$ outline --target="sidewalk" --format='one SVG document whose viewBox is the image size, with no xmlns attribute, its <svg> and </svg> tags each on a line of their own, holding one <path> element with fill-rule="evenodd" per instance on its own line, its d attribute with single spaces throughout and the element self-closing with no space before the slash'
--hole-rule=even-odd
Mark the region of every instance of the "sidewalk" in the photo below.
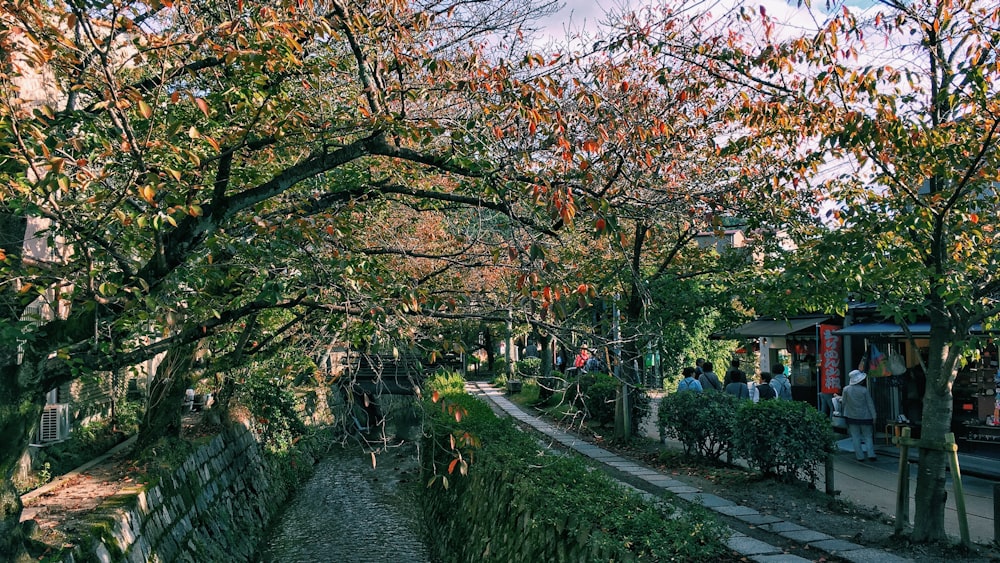
<svg viewBox="0 0 1000 563">
<path fill-rule="evenodd" d="M 766 563 L 799 563 L 813 560 L 785 552 L 780 545 L 789 541 L 808 545 L 810 551 L 857 563 L 896 563 L 910 560 L 885 551 L 853 543 L 782 519 L 701 491 L 684 483 L 589 443 L 525 412 L 505 397 L 502 391 L 484 383 L 470 382 L 467 386 L 469 392 L 493 404 L 499 410 L 566 447 L 605 465 L 611 473 L 619 472 L 644 484 L 642 490 L 669 491 L 688 501 L 697 503 L 721 515 L 732 517 L 745 524 L 770 533 L 774 540 L 766 541 L 752 537 L 734 529 L 726 542 L 727 546 L 751 560 Z M 841 490 L 844 497 L 856 503 L 868 506 L 875 502 L 879 508 L 894 514 L 896 471 L 899 457 L 893 458 L 885 448 L 878 463 L 855 462 L 852 454 L 838 456 L 835 463 L 836 488 Z M 972 541 L 987 543 L 992 542 L 992 482 L 963 478 Z M 953 518 L 953 495 L 949 494 L 949 520 L 954 520 L 957 537 L 957 518 Z M 643 430 L 648 434 L 651 425 L 647 425 Z M 983 496 L 987 488 L 991 494 Z"/>
</svg>

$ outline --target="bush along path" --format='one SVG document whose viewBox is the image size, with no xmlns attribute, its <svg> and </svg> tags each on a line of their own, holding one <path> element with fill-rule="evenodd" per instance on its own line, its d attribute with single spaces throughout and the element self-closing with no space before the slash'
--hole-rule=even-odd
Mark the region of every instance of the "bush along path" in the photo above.
<svg viewBox="0 0 1000 563">
<path fill-rule="evenodd" d="M 703 491 L 686 483 L 587 442 L 578 436 L 560 430 L 551 424 L 527 413 L 506 398 L 502 391 L 483 383 L 469 383 L 467 388 L 470 393 L 487 401 L 499 412 L 510 416 L 519 424 L 539 432 L 556 446 L 574 451 L 600 464 L 608 474 L 654 498 L 663 498 L 666 491 L 693 505 L 707 509 L 733 523 L 720 532 L 721 541 L 734 553 L 734 561 L 743 559 L 789 563 L 812 561 L 839 561 L 890 563 L 900 563 L 914 560 L 887 551 L 858 544 L 770 515 Z"/>
<path fill-rule="evenodd" d="M 672 497 L 650 501 L 591 467 L 583 458 L 543 448 L 535 436 L 516 427 L 509 417 L 498 418 L 485 401 L 468 394 L 460 376 L 449 376 L 430 381 L 432 392 L 425 403 L 428 414 L 421 461 L 423 482 L 429 485 L 424 496 L 425 518 L 434 536 L 429 543 L 434 561 L 678 561 L 732 563 L 741 559 L 721 542 L 724 528 L 710 512 Z"/>
</svg>

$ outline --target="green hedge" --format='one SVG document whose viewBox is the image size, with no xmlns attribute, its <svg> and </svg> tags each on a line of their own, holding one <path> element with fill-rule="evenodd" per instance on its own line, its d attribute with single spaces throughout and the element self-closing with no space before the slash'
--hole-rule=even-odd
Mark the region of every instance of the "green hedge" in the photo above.
<svg viewBox="0 0 1000 563">
<path fill-rule="evenodd" d="M 658 421 L 661 437 L 671 437 L 680 441 L 686 453 L 716 459 L 729 452 L 746 460 L 751 467 L 782 480 L 798 479 L 813 483 L 818 474 L 818 468 L 835 449 L 835 436 L 828 418 L 806 403 L 795 401 L 770 400 L 757 403 L 738 399 L 726 393 L 710 392 L 698 393 L 682 392 L 667 395 L 660 402 Z"/>
<path fill-rule="evenodd" d="M 641 560 L 662 561 L 711 561 L 729 552 L 721 542 L 725 530 L 707 510 L 671 500 L 662 505 L 651 504 L 598 471 L 592 471 L 581 458 L 546 453 L 535 439 L 517 429 L 509 419 L 498 419 L 485 403 L 465 394 L 452 380 L 442 384 L 435 381 L 430 383 L 431 395 L 424 401 L 429 415 L 421 463 L 424 482 L 428 484 L 422 503 L 426 508 L 433 560 L 449 562 L 622 561 Z M 468 463 L 466 475 L 461 475 L 464 462 Z"/>
<path fill-rule="evenodd" d="M 696 393 L 692 392 L 676 392 L 665 396 L 661 401 L 658 413 L 658 424 L 661 436 L 674 438 L 681 442 L 686 454 L 695 454 L 713 459 L 718 459 L 732 448 L 736 423 L 735 414 L 739 406 L 739 399 L 727 393 L 711 392 Z"/>
<path fill-rule="evenodd" d="M 744 400 L 736 416 L 738 424 L 734 434 L 734 453 L 747 460 L 752 467 L 783 480 L 798 479 L 813 483 L 818 476 L 818 468 L 835 449 L 836 438 L 828 417 L 807 403 L 795 401 L 769 400 L 755 404 Z"/>
</svg>

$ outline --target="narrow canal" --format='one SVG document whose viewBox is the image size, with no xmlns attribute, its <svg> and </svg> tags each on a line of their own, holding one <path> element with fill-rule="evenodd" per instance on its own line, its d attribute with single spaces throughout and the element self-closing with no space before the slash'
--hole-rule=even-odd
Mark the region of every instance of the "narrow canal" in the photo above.
<svg viewBox="0 0 1000 563">
<path fill-rule="evenodd" d="M 409 428 L 401 433 L 393 427 L 389 440 L 391 447 L 377 455 L 374 469 L 370 455 L 355 442 L 344 448 L 335 447 L 326 458 L 319 463 L 312 478 L 293 498 L 270 531 L 258 558 L 261 563 L 376 562 L 429 562 L 428 551 L 423 542 L 420 513 L 416 498 L 416 481 L 419 477 L 415 429 Z"/>
</svg>

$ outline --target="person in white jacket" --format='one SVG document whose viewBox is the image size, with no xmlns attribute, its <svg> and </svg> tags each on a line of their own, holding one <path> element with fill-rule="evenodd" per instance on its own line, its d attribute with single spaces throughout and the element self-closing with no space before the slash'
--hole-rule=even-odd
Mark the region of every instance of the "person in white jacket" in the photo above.
<svg viewBox="0 0 1000 563">
<path fill-rule="evenodd" d="M 864 461 L 867 449 L 867 459 L 871 461 L 877 461 L 873 439 L 876 414 L 874 403 L 867 387 L 867 374 L 858 370 L 852 370 L 849 375 L 849 385 L 843 389 L 841 405 L 842 413 L 846 421 L 857 461 Z M 863 440 L 865 451 L 861 448 Z"/>
</svg>

